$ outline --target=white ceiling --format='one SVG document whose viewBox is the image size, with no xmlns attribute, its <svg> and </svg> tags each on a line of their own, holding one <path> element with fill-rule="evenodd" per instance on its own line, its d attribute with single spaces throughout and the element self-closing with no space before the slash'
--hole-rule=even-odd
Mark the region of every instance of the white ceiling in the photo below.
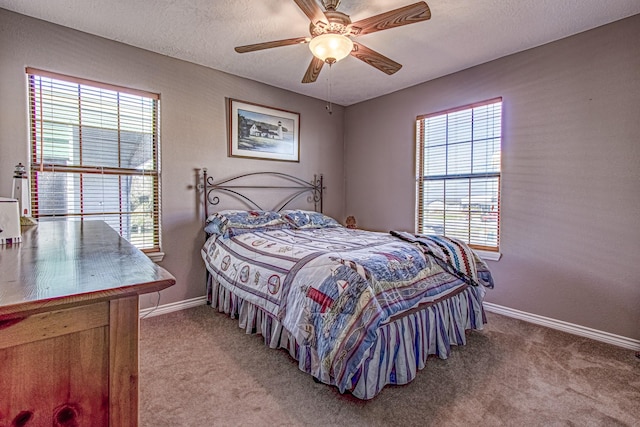
<svg viewBox="0 0 640 427">
<path fill-rule="evenodd" d="M 232 49 L 236 46 L 309 35 L 309 20 L 292 0 L 0 0 L 0 7 L 72 28 L 317 98 L 326 99 L 328 92 L 328 77 L 331 73 L 331 101 L 346 106 L 392 92 L 513 53 L 554 41 L 640 12 L 640 0 L 427 0 L 433 17 L 429 20 L 358 37 L 358 42 L 402 64 L 402 69 L 393 75 L 389 76 L 353 57 L 348 57 L 334 65 L 331 70 L 325 65 L 316 83 L 302 84 L 301 80 L 312 57 L 307 45 L 295 45 L 248 53 L 238 54 Z M 343 0 L 338 9 L 355 21 L 410 4 L 417 0 Z"/>
</svg>

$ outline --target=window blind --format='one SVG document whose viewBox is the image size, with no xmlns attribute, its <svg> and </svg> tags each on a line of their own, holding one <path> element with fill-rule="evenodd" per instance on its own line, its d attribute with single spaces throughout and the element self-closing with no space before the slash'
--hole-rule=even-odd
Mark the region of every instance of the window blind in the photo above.
<svg viewBox="0 0 640 427">
<path fill-rule="evenodd" d="M 31 144 L 31 199 L 33 216 L 42 220 L 62 219 L 73 220 L 103 220 L 135 246 L 147 252 L 160 251 L 160 189 L 158 125 L 159 111 L 159 95 L 27 68 L 28 85 L 30 102 Z"/>
<path fill-rule="evenodd" d="M 477 249 L 499 251 L 500 197 L 501 163 L 500 165 L 502 98 L 497 98 L 471 105 L 418 117 L 416 121 L 416 229 L 418 233 L 435 233 L 457 238 Z"/>
</svg>

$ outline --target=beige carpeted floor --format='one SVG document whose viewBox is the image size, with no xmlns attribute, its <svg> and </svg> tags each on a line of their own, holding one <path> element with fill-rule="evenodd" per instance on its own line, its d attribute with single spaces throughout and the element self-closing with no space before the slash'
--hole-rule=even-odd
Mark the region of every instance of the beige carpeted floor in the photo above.
<svg viewBox="0 0 640 427">
<path fill-rule="evenodd" d="M 339 393 L 335 388 L 314 382 L 311 377 L 298 370 L 296 363 L 284 350 L 271 350 L 265 347 L 260 336 L 246 335 L 233 320 L 207 306 L 194 308 L 142 320 L 140 350 L 140 414 L 142 426 L 376 426 L 380 425 L 419 426 L 640 426 L 640 360 L 635 357 L 634 352 L 490 313 L 484 331 L 467 332 L 467 346 L 453 347 L 451 356 L 446 360 L 431 358 L 413 382 L 404 386 L 388 386 L 373 400 L 363 401 Z"/>
</svg>

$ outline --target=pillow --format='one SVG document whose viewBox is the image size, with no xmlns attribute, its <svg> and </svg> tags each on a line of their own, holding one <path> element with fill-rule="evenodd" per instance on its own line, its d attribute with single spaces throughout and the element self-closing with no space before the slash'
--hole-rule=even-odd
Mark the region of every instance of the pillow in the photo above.
<svg viewBox="0 0 640 427">
<path fill-rule="evenodd" d="M 334 219 L 319 212 L 300 210 L 287 210 L 282 212 L 282 216 L 294 227 L 298 229 L 326 228 L 337 227 L 341 227 L 343 226 Z"/>
<path fill-rule="evenodd" d="M 206 222 L 205 232 L 210 235 L 218 235 L 230 237 L 244 233 L 249 232 L 271 230 L 286 228 L 290 228 L 290 225 L 279 213 L 271 211 L 251 210 L 247 211 L 243 210 L 225 210 L 210 215 Z"/>
</svg>

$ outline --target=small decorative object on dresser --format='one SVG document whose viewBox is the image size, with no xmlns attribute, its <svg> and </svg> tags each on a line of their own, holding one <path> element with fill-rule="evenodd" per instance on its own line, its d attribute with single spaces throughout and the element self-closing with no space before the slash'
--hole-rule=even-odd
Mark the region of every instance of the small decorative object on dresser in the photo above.
<svg viewBox="0 0 640 427">
<path fill-rule="evenodd" d="M 20 217 L 19 213 L 18 200 L 8 198 L 0 197 L 0 245 L 18 243 L 21 241 L 20 225 Z"/>
<path fill-rule="evenodd" d="M 29 183 L 26 168 L 22 163 L 18 163 L 15 167 L 13 178 L 12 198 L 17 199 L 19 204 L 20 217 L 31 217 L 31 212 L 29 190 Z"/>
</svg>

